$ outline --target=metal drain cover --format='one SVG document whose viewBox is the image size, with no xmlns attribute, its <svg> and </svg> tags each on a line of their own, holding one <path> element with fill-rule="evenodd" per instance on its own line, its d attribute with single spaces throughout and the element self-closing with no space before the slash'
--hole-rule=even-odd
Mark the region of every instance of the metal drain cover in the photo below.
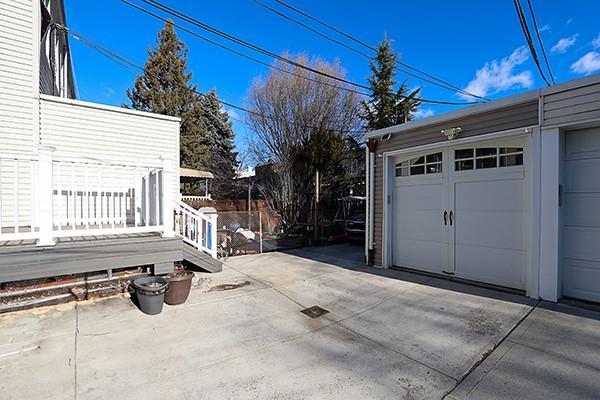
<svg viewBox="0 0 600 400">
<path fill-rule="evenodd" d="M 325 314 L 329 313 L 329 311 L 320 307 L 316 305 L 313 306 L 300 311 L 313 319 L 315 319 Z"/>
</svg>

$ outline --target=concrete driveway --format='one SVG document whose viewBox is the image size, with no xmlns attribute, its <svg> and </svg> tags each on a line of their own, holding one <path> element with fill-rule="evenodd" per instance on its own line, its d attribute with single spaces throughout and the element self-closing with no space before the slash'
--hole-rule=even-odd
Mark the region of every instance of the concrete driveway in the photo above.
<svg viewBox="0 0 600 400">
<path fill-rule="evenodd" d="M 543 305 L 533 309 L 535 302 L 523 297 L 412 274 L 361 267 L 361 249 L 344 245 L 230 258 L 220 274 L 201 274 L 186 305 L 167 307 L 159 316 L 145 316 L 124 297 L 45 308 L 0 316 L 0 399 L 378 399 L 505 398 L 592 398 L 600 392 L 600 315 L 565 306 Z M 299 311 L 315 304 L 330 312 L 314 320 Z"/>
</svg>

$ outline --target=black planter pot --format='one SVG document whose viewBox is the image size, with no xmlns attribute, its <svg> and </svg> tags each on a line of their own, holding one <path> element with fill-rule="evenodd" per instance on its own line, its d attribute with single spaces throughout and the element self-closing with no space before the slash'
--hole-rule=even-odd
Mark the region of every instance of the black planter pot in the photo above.
<svg viewBox="0 0 600 400">
<path fill-rule="evenodd" d="M 164 298 L 169 285 L 168 281 L 160 277 L 149 276 L 136 279 L 133 282 L 138 307 L 146 314 L 153 315 L 159 314 L 162 310 Z"/>
</svg>

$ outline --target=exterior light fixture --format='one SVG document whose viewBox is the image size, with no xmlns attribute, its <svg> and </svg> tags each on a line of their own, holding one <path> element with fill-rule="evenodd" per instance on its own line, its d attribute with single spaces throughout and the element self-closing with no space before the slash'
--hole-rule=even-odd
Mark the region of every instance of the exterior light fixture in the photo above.
<svg viewBox="0 0 600 400">
<path fill-rule="evenodd" d="M 443 129 L 442 128 L 441 133 L 449 140 L 455 139 L 459 135 L 462 130 L 462 128 L 460 127 L 453 127 L 455 128 Z"/>
<path fill-rule="evenodd" d="M 387 141 L 391 138 L 391 134 L 389 133 L 387 134 L 386 134 L 381 137 L 381 141 Z"/>
</svg>

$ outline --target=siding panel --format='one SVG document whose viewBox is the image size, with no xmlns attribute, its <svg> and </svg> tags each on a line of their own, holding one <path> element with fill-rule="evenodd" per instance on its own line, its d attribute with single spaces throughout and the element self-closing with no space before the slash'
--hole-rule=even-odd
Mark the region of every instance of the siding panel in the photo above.
<svg viewBox="0 0 600 400">
<path fill-rule="evenodd" d="M 466 117 L 422 127 L 396 134 L 386 141 L 378 141 L 377 154 L 385 152 L 440 142 L 448 140 L 440 133 L 442 129 L 460 126 L 462 130 L 460 138 L 470 137 L 523 127 L 537 125 L 539 112 L 538 107 L 538 101 L 534 100 L 517 105 L 491 111 L 483 112 Z M 382 265 L 383 193 L 383 158 L 376 157 L 375 184 L 375 215 L 374 219 L 375 265 Z"/>
<path fill-rule="evenodd" d="M 577 87 L 567 87 L 566 89 L 544 95 L 543 100 L 543 125 L 548 126 L 571 125 L 586 121 L 600 118 L 600 83 L 596 82 L 590 82 L 590 84 Z"/>
<path fill-rule="evenodd" d="M 37 45 L 34 40 L 36 36 L 33 31 L 37 25 L 34 24 L 34 2 L 30 0 L 0 0 L 0 63 L 0 149 L 12 152 L 31 152 L 34 144 L 35 113 L 37 112 L 34 96 L 37 79 L 34 75 L 33 61 L 34 49 Z"/>
<path fill-rule="evenodd" d="M 56 155 L 83 157 L 90 157 L 104 160 L 134 163 L 155 162 L 161 156 L 166 156 L 174 160 L 175 166 L 179 166 L 179 122 L 170 118 L 148 113 L 133 113 L 121 108 L 100 106 L 90 103 L 63 99 L 44 95 L 40 102 L 41 144 L 54 146 L 57 150 Z M 174 195 L 179 196 L 179 182 L 173 182 Z"/>
<path fill-rule="evenodd" d="M 34 9 L 36 2 L 31 0 L 0 0 L 0 200 L 1 207 L 0 218 L 2 226 L 31 226 L 31 174 L 32 162 L 23 160 L 16 162 L 1 156 L 3 152 L 15 153 L 22 152 L 31 153 L 34 147 L 37 110 L 37 101 L 34 96 L 37 85 L 34 66 L 34 50 L 37 46 L 34 31 L 37 26 L 34 22 Z M 17 215 L 13 206 L 15 194 L 19 203 Z M 18 185 L 15 192 L 15 164 L 18 172 Z"/>
</svg>

